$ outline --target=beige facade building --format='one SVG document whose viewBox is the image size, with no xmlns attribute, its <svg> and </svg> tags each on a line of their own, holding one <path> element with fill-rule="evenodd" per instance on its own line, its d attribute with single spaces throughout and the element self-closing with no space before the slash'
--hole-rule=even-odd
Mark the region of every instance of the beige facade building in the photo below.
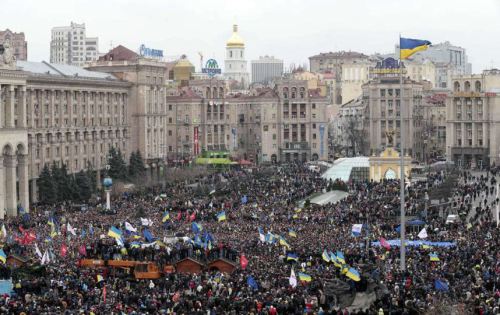
<svg viewBox="0 0 500 315">
<path fill-rule="evenodd" d="M 327 82 L 330 87 L 330 95 L 333 104 L 341 105 L 359 97 L 361 94 L 361 86 L 369 80 L 369 74 L 370 68 L 374 66 L 375 62 L 368 56 L 361 53 L 348 51 L 321 53 L 315 56 L 309 57 L 310 65 L 310 71 L 313 72 L 323 73 L 328 76 Z"/>
<path fill-rule="evenodd" d="M 446 101 L 448 93 L 448 90 L 440 89 L 424 89 L 423 93 L 422 108 L 423 110 L 422 135 L 424 143 L 423 152 L 424 161 L 428 162 L 434 159 L 443 157 L 446 153 L 446 130 L 447 126 L 446 113 Z"/>
<path fill-rule="evenodd" d="M 161 167 L 168 151 L 167 135 L 168 119 L 168 109 L 166 103 L 167 86 L 166 82 L 174 64 L 138 56 L 137 54 L 123 53 L 124 58 L 117 58 L 113 56 L 122 54 L 118 51 L 112 50 L 95 62 L 91 63 L 86 69 L 109 73 L 122 80 L 131 83 L 129 95 L 131 105 L 127 114 L 127 119 L 130 124 L 130 137 L 129 142 L 130 150 L 139 150 L 145 162 L 151 176 L 159 176 Z"/>
<path fill-rule="evenodd" d="M 447 113 L 447 158 L 462 167 L 470 168 L 483 167 L 494 164 L 498 166 L 500 161 L 500 70 L 485 70 L 482 74 L 452 77 L 453 91 L 449 93 L 446 103 Z"/>
<path fill-rule="evenodd" d="M 319 95 L 318 90 L 307 90 L 307 81 L 293 80 L 278 80 L 274 89 L 266 88 L 251 91 L 248 95 L 239 94 L 226 94 L 226 87 L 224 81 L 213 79 L 191 81 L 189 86 L 181 89 L 172 95 L 167 96 L 169 112 L 169 141 L 168 153 L 169 159 L 175 160 L 180 158 L 189 159 L 205 150 L 228 151 L 232 157 L 247 159 L 255 163 L 268 162 L 281 162 L 299 160 L 328 159 L 328 148 L 327 144 L 328 132 L 326 113 L 327 99 Z"/>
<path fill-rule="evenodd" d="M 403 145 L 404 153 L 415 159 L 423 160 L 423 150 L 422 127 L 423 113 L 422 106 L 423 84 L 414 81 L 406 77 L 403 83 L 403 105 L 401 110 L 401 94 L 398 61 L 389 58 L 378 65 L 378 69 L 374 69 L 377 73 L 376 77 L 363 86 L 363 100 L 367 102 L 364 117 L 365 121 L 364 126 L 367 130 L 369 136 L 370 150 L 364 154 L 376 154 L 388 146 L 386 132 L 394 131 L 394 147 L 399 148 L 401 144 L 400 133 L 400 115 L 403 115 L 404 123 L 405 141 Z"/>
<path fill-rule="evenodd" d="M 15 33 L 8 29 L 4 31 L 0 31 L 0 45 L 8 41 L 9 41 L 13 54 L 17 60 L 27 60 L 28 50 L 27 46 L 27 42 L 25 38 L 25 34 L 23 32 L 19 33 Z"/>
</svg>

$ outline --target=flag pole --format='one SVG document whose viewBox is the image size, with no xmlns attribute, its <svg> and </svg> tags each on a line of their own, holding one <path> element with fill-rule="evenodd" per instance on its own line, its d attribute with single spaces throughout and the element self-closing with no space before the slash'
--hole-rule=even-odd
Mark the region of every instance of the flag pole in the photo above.
<svg viewBox="0 0 500 315">
<path fill-rule="evenodd" d="M 405 182 L 404 159 L 404 143 L 405 143 L 403 130 L 404 126 L 403 111 L 404 106 L 403 105 L 403 67 L 401 55 L 401 35 L 399 35 L 399 54 L 400 82 L 400 221 L 401 219 L 400 226 L 401 239 L 400 250 L 400 267 L 401 271 L 406 271 L 405 254 L 406 254 L 405 249 Z"/>
</svg>

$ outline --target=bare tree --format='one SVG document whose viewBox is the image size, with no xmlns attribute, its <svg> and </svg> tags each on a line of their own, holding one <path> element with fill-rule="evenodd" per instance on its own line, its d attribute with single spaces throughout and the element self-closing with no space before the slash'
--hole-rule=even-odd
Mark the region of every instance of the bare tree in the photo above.
<svg viewBox="0 0 500 315">
<path fill-rule="evenodd" d="M 363 129 L 361 120 L 354 116 L 349 116 L 344 119 L 343 126 L 343 130 L 344 138 L 348 144 L 347 149 L 352 150 L 354 157 L 360 153 L 364 153 L 367 147 L 367 132 Z"/>
</svg>

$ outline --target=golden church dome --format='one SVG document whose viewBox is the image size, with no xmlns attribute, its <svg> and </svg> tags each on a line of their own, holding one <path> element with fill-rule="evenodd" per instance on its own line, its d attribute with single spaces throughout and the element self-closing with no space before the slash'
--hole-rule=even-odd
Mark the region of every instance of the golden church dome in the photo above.
<svg viewBox="0 0 500 315">
<path fill-rule="evenodd" d="M 237 25 L 233 25 L 233 33 L 229 40 L 227 41 L 226 46 L 229 47 L 244 47 L 245 45 L 243 39 L 239 36 L 238 31 L 238 27 Z"/>
</svg>

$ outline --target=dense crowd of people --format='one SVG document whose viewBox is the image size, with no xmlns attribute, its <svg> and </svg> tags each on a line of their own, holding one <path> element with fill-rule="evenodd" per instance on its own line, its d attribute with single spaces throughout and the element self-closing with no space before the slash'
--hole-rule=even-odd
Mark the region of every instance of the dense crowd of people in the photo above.
<svg viewBox="0 0 500 315">
<path fill-rule="evenodd" d="M 1 275 L 13 278 L 15 292 L 0 299 L 0 313 L 25 314 L 418 314 L 445 314 L 453 312 L 468 314 L 498 314 L 500 302 L 499 279 L 500 274 L 499 235 L 493 211 L 498 204 L 496 174 L 461 172 L 449 201 L 441 206 L 427 209 L 424 205 L 425 192 L 440 186 L 449 174 L 442 172 L 429 173 L 424 181 L 407 186 L 406 207 L 410 219 L 420 219 L 420 225 L 407 225 L 407 240 L 420 240 L 419 233 L 425 228 L 428 242 L 451 242 L 453 246 L 406 246 L 406 270 L 401 271 L 399 246 L 375 246 L 375 241 L 399 239 L 399 180 L 381 182 L 355 181 L 347 183 L 349 194 L 345 199 L 324 205 L 308 204 L 299 208 L 299 201 L 326 191 L 332 184 L 304 165 L 286 165 L 220 172 L 197 179 L 196 184 L 181 182 L 140 192 L 123 194 L 113 200 L 114 213 L 107 213 L 91 205 L 84 211 L 70 211 L 62 205 L 39 206 L 28 214 L 4 219 L 1 237 L 5 254 L 26 257 L 31 267 L 42 266 L 43 277 L 21 273 L 4 266 Z M 79 259 L 130 260 L 155 262 L 160 267 L 173 265 L 187 256 L 205 262 L 220 257 L 236 262 L 237 270 L 230 274 L 208 269 L 199 274 L 167 273 L 154 280 L 137 280 L 130 274 L 115 273 L 109 268 L 86 268 L 79 265 Z M 339 280 L 346 285 L 344 296 L 374 298 L 360 306 L 342 305 L 342 296 L 331 293 Z M 339 265 L 324 258 L 324 252 L 344 254 L 345 262 Z M 359 271 L 360 280 L 345 276 L 348 268 Z M 107 235 L 112 226 L 121 231 L 122 237 L 117 238 Z M 361 234 L 355 235 L 351 230 L 355 224 L 362 224 Z M 447 214 L 458 214 L 458 221 L 446 222 Z M 291 280 L 292 270 L 296 274 L 297 286 Z M 224 210 L 225 218 L 219 216 Z"/>
</svg>

